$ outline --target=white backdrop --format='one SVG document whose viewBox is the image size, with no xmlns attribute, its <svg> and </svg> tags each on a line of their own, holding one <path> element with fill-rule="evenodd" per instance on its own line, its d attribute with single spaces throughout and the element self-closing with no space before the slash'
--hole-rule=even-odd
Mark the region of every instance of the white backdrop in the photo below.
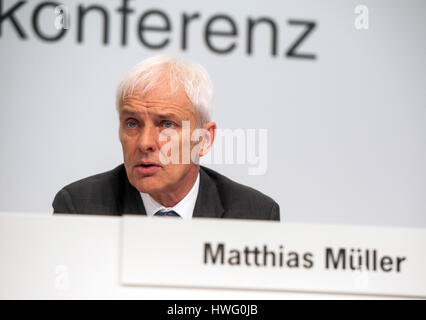
<svg viewBox="0 0 426 320">
<path fill-rule="evenodd" d="M 14 20 L 9 16 L 0 21 L 0 211 L 52 213 L 51 203 L 56 192 L 68 183 L 112 168 L 122 162 L 121 148 L 118 138 L 118 122 L 114 104 L 116 85 L 125 72 L 138 61 L 155 54 L 167 54 L 198 61 L 210 72 L 215 85 L 214 118 L 219 128 L 268 129 L 268 170 L 264 176 L 247 175 L 250 165 L 210 165 L 216 170 L 239 182 L 249 185 L 269 195 L 279 203 L 283 221 L 426 227 L 426 67 L 426 1 L 362 1 L 369 8 L 369 29 L 357 30 L 353 24 L 357 16 L 354 11 L 360 1 L 283 1 L 275 0 L 253 1 L 200 1 L 192 0 L 130 1 L 129 6 L 135 11 L 127 16 L 127 45 L 121 46 L 121 15 L 116 11 L 122 0 L 63 1 L 69 7 L 71 25 L 62 38 L 54 42 L 44 41 L 37 34 L 37 30 L 48 36 L 55 35 L 53 8 L 47 6 L 41 10 L 34 28 L 32 21 L 36 7 L 46 1 L 28 1 L 13 12 Z M 227 54 L 215 54 L 206 45 L 203 34 L 208 19 L 217 14 L 226 14 L 236 22 L 237 36 L 211 40 L 219 48 L 235 42 L 235 49 Z M 139 17 L 149 9 L 161 10 L 170 20 L 171 32 L 146 32 L 146 38 L 152 43 L 169 37 L 169 44 L 161 49 L 149 49 L 138 39 L 137 30 Z M 256 28 L 253 55 L 246 54 L 247 19 L 267 17 L 277 24 L 277 56 L 271 55 L 270 31 L 266 25 Z M 102 44 L 102 22 L 100 13 L 90 12 L 85 18 L 83 41 L 78 43 L 77 8 L 100 4 L 109 14 L 109 43 Z M 316 26 L 299 47 L 299 52 L 315 54 L 316 59 L 289 58 L 284 54 L 304 30 L 304 26 L 290 25 L 289 20 L 314 21 Z M 200 13 L 200 18 L 191 22 L 186 50 L 181 49 L 182 15 Z M 2 14 L 17 4 L 17 0 L 1 0 Z M 229 30 L 229 24 L 217 22 L 216 30 Z M 13 21 L 17 21 L 27 38 L 21 38 Z M 148 24 L 161 25 L 164 21 L 154 18 Z"/>
</svg>

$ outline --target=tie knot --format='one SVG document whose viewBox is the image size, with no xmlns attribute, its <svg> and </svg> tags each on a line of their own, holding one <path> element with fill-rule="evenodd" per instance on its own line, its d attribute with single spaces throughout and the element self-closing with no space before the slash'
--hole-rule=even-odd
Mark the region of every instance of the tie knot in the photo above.
<svg viewBox="0 0 426 320">
<path fill-rule="evenodd" d="M 181 216 L 174 211 L 172 210 L 170 211 L 159 211 L 154 214 L 154 216 L 173 217 L 179 217 Z"/>
</svg>

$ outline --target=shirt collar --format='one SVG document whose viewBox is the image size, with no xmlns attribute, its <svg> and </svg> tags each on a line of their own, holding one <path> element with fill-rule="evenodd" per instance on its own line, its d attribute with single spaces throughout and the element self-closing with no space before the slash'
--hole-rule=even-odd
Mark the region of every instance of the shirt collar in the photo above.
<svg viewBox="0 0 426 320">
<path fill-rule="evenodd" d="M 149 194 L 140 192 L 141 197 L 146 211 L 147 215 L 151 217 L 158 211 L 169 211 L 173 210 L 178 214 L 184 219 L 192 219 L 193 213 L 197 198 L 199 190 L 200 177 L 200 173 L 198 173 L 197 178 L 192 188 L 186 196 L 178 203 L 174 206 L 170 208 L 165 207 L 152 198 Z"/>
</svg>

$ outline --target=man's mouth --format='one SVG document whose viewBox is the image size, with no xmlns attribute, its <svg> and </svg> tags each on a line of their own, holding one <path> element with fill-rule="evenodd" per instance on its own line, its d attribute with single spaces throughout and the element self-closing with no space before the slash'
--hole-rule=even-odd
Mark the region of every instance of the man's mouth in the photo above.
<svg viewBox="0 0 426 320">
<path fill-rule="evenodd" d="M 142 164 L 139 166 L 146 167 L 144 168 L 155 166 L 152 164 Z"/>
<path fill-rule="evenodd" d="M 137 173 L 138 171 L 141 175 L 146 176 L 154 174 L 157 170 L 161 168 L 161 166 L 155 163 L 147 162 L 140 162 L 138 163 L 137 163 L 136 167 Z"/>
<path fill-rule="evenodd" d="M 137 163 L 136 166 L 149 167 L 155 166 L 160 167 L 160 165 L 155 162 L 143 161 L 141 161 Z"/>
</svg>

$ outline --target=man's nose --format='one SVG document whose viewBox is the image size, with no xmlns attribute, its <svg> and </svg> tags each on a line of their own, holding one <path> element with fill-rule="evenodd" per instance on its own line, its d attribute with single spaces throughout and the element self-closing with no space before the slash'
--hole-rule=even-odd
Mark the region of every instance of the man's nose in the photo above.
<svg viewBox="0 0 426 320">
<path fill-rule="evenodd" d="M 139 149 L 143 152 L 152 152 L 156 150 L 157 148 L 158 138 L 158 134 L 157 129 L 155 126 L 151 125 L 145 125 L 139 137 L 138 146 L 139 144 Z"/>
</svg>

